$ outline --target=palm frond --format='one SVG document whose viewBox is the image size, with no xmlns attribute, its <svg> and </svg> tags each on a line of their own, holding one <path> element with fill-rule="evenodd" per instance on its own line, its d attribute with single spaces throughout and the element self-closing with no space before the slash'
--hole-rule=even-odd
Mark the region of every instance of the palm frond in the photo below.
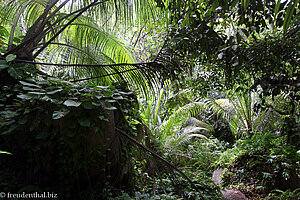
<svg viewBox="0 0 300 200">
<path fill-rule="evenodd" d="M 192 134 L 185 134 L 178 137 L 174 137 L 168 136 L 166 139 L 165 146 L 163 147 L 168 148 L 175 148 L 183 144 L 188 142 L 192 139 L 196 137 L 197 138 L 203 139 L 204 140 L 208 140 L 208 139 L 205 135 L 194 133 L 190 133 Z"/>
<path fill-rule="evenodd" d="M 276 124 L 281 122 L 280 114 L 276 114 L 276 112 L 269 108 L 263 109 L 265 110 L 254 111 L 254 105 L 260 102 L 260 100 L 257 93 L 253 92 L 252 93 L 234 92 L 234 98 L 226 99 L 221 99 L 214 101 L 208 100 L 211 109 L 213 109 L 215 113 L 219 114 L 223 118 L 228 121 L 232 132 L 234 133 L 237 138 L 244 137 L 248 137 L 255 132 L 273 131 L 276 130 Z M 275 106 L 277 105 L 274 101 L 268 100 Z"/>
<path fill-rule="evenodd" d="M 133 27 L 155 27 L 155 20 L 163 21 L 160 26 L 167 26 L 168 15 L 167 11 L 163 11 L 156 6 L 155 0 L 121 0 L 111 1 L 101 0 L 97 1 L 93 0 L 22 0 L 18 1 L 10 1 L 0 5 L 0 24 L 7 27 L 10 32 L 9 47 L 17 46 L 9 49 L 6 55 L 13 53 L 22 59 L 24 58 L 29 60 L 36 59 L 38 62 L 78 64 L 105 64 L 134 63 L 138 62 L 131 46 L 121 38 L 128 38 L 127 34 L 131 37 Z M 58 68 L 55 65 L 51 67 L 39 66 L 47 72 L 49 70 L 51 74 L 62 76 L 72 81 L 87 81 L 99 84 L 107 85 L 116 82 L 132 86 L 145 94 L 149 94 L 149 90 L 158 86 L 161 79 L 159 79 L 161 72 L 168 68 L 164 64 L 150 61 L 148 64 L 116 66 L 96 67 L 71 66 Z M 23 38 L 25 39 L 15 42 L 15 37 Z M 88 7 L 88 12 L 82 12 L 87 9 Z"/>
<path fill-rule="evenodd" d="M 163 141 L 167 136 L 172 135 L 174 135 L 174 129 L 178 129 L 180 125 L 184 122 L 190 117 L 196 116 L 198 113 L 205 112 L 206 109 L 207 111 L 207 104 L 206 104 L 203 102 L 195 102 L 188 104 L 180 108 L 171 115 L 168 120 L 164 122 L 163 129 L 163 135 L 161 135 Z M 213 128 L 209 125 L 203 122 L 202 121 L 202 126 L 205 128 L 210 129 L 208 130 L 213 131 Z"/>
<path fill-rule="evenodd" d="M 107 64 L 130 63 L 134 63 L 137 61 L 129 45 L 124 41 L 113 34 L 107 32 L 97 24 L 90 18 L 86 16 L 80 16 L 61 34 L 57 41 L 51 44 L 46 52 L 37 59 L 58 63 L 90 64 Z M 157 66 L 150 63 L 137 71 L 135 66 L 127 65 L 115 67 L 95 68 L 69 67 L 64 70 L 71 79 L 77 79 L 95 76 L 95 77 L 108 75 L 109 74 L 115 74 L 108 77 L 94 80 L 99 84 L 107 84 L 110 82 L 118 82 L 125 81 L 130 83 L 145 93 L 147 93 L 149 88 L 152 88 L 157 81 L 157 71 L 152 69 L 157 69 Z M 60 24 L 56 24 L 56 27 L 52 27 L 52 30 L 59 29 L 68 20 L 67 19 L 60 21 Z M 46 38 L 50 38 L 56 33 L 48 30 Z M 65 16 L 68 14 L 60 14 L 60 18 Z"/>
<path fill-rule="evenodd" d="M 286 33 L 290 25 L 294 11 L 298 5 L 299 4 L 299 0 L 294 0 L 296 1 L 290 1 L 286 10 L 285 15 L 283 26 L 283 29 L 285 33 Z"/>
<path fill-rule="evenodd" d="M 157 89 L 154 91 L 152 96 L 149 96 L 141 109 L 141 112 L 144 119 L 145 123 L 149 128 L 152 132 L 157 133 L 161 132 L 162 124 L 163 119 L 160 117 L 164 106 L 168 98 L 168 92 L 163 88 L 159 89 Z"/>
<path fill-rule="evenodd" d="M 204 102 L 206 105 L 207 110 L 209 110 L 214 113 L 214 114 L 227 120 L 230 120 L 232 115 L 233 115 L 235 111 L 234 106 L 230 100 L 228 99 L 221 99 L 215 100 L 209 99 L 205 99 Z"/>
</svg>

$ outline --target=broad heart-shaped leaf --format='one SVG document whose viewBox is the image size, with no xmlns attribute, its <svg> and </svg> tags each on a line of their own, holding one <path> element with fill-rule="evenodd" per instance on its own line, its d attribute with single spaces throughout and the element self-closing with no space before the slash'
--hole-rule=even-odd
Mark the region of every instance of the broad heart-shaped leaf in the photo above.
<svg viewBox="0 0 300 200">
<path fill-rule="evenodd" d="M 33 96 L 28 94 L 19 94 L 21 95 L 17 95 L 17 97 L 23 99 L 24 100 L 28 100 L 33 98 Z"/>
<path fill-rule="evenodd" d="M 41 86 L 34 84 L 23 81 L 19 81 L 22 85 L 26 86 L 33 87 L 41 88 Z"/>
<path fill-rule="evenodd" d="M 9 62 L 10 62 L 16 59 L 17 56 L 13 54 L 10 54 L 6 56 L 6 61 Z"/>
<path fill-rule="evenodd" d="M 113 99 L 118 100 L 122 100 L 125 99 L 121 96 L 113 96 Z"/>
<path fill-rule="evenodd" d="M 1 135 L 5 135 L 11 133 L 16 130 L 19 126 L 19 124 L 14 124 L 10 126 L 9 129 L 8 129 L 0 134 Z"/>
<path fill-rule="evenodd" d="M 3 69 L 10 67 L 9 66 L 6 62 L 7 61 L 1 60 L 0 61 L 0 71 Z"/>
<path fill-rule="evenodd" d="M 130 91 L 128 92 L 119 91 L 120 94 L 129 95 L 134 93 Z"/>
<path fill-rule="evenodd" d="M 25 86 L 24 85 L 23 90 L 32 91 L 41 91 L 41 89 L 39 88 L 33 88 Z"/>
<path fill-rule="evenodd" d="M 78 118 L 77 120 L 80 125 L 84 127 L 89 127 L 90 125 L 90 121 L 86 118 Z"/>
<path fill-rule="evenodd" d="M 59 89 L 55 90 L 52 91 L 46 93 L 51 95 L 52 94 L 53 94 L 63 91 L 63 89 Z"/>
<path fill-rule="evenodd" d="M 93 104 L 90 102 L 83 102 L 83 104 L 82 104 L 85 109 L 89 109 L 90 110 L 94 108 Z"/>
<path fill-rule="evenodd" d="M 21 79 L 23 76 L 23 71 L 19 69 L 15 68 L 12 66 L 11 65 L 8 69 L 8 73 L 13 77 L 17 79 Z"/>
<path fill-rule="evenodd" d="M 63 117 L 69 113 L 69 110 L 62 110 L 58 111 L 54 111 L 52 117 L 52 119 L 59 119 Z"/>
<path fill-rule="evenodd" d="M 31 91 L 27 93 L 29 94 L 40 95 L 44 95 L 46 93 L 40 92 L 34 92 Z"/>
<path fill-rule="evenodd" d="M 106 102 L 113 103 L 118 102 L 116 100 L 110 99 L 105 99 Z"/>
<path fill-rule="evenodd" d="M 18 121 L 18 123 L 22 125 L 26 124 L 26 123 L 28 120 L 28 115 L 24 115 L 20 117 Z"/>
<path fill-rule="evenodd" d="M 98 118 L 103 121 L 109 121 L 109 119 L 102 115 L 99 115 Z"/>
<path fill-rule="evenodd" d="M 72 100 L 66 100 L 63 104 L 69 107 L 71 106 L 72 107 L 79 107 L 81 104 L 81 102 L 77 102 Z"/>
<path fill-rule="evenodd" d="M 19 115 L 18 113 L 13 111 L 8 110 L 6 111 L 1 111 L 0 114 L 1 116 L 7 119 L 9 118 L 13 118 Z"/>
<path fill-rule="evenodd" d="M 104 89 L 108 89 L 110 87 L 108 86 L 96 86 L 95 88 L 96 90 L 100 89 L 100 90 Z"/>
<path fill-rule="evenodd" d="M 113 106 L 108 106 L 104 107 L 106 110 L 117 110 L 117 108 Z"/>
<path fill-rule="evenodd" d="M 34 65 L 30 64 L 25 64 L 25 65 L 20 63 L 19 66 L 21 65 L 22 70 L 29 73 L 34 73 L 32 74 L 36 73 L 36 67 L 35 69 Z"/>
</svg>

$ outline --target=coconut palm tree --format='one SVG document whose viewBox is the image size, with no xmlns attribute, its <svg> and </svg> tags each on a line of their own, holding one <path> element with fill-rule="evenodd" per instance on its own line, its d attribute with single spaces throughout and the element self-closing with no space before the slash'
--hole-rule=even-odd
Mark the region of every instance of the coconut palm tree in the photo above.
<svg viewBox="0 0 300 200">
<path fill-rule="evenodd" d="M 154 22 L 159 19 L 166 19 L 164 24 L 167 24 L 166 12 L 157 8 L 154 0 L 148 1 L 122 0 L 118 1 L 98 0 L 91 0 L 85 1 L 79 0 L 28 0 L 19 0 L 17 1 L 5 1 L 0 5 L 1 43 L 4 48 L 2 58 L 6 58 L 10 54 L 15 55 L 19 61 L 35 61 L 36 69 L 41 72 L 56 76 L 63 74 L 67 79 L 75 82 L 84 81 L 88 81 L 104 85 L 110 84 L 113 82 L 129 82 L 142 91 L 147 91 L 149 86 L 156 82 L 156 73 L 163 67 L 153 59 L 147 62 L 137 59 L 130 44 L 124 40 L 124 38 L 133 37 L 132 26 L 141 32 L 144 27 L 155 28 Z M 137 41 L 139 36 L 135 36 Z"/>
</svg>

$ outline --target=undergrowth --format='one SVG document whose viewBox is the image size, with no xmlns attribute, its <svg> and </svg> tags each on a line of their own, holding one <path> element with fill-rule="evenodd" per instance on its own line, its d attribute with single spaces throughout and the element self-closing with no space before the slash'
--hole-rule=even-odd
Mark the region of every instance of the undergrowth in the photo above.
<svg viewBox="0 0 300 200">
<path fill-rule="evenodd" d="M 215 163 L 219 167 L 227 168 L 228 170 L 225 174 L 225 178 L 224 185 L 239 188 L 239 189 L 253 198 L 265 197 L 278 194 L 278 191 L 281 191 L 282 195 L 287 195 L 286 190 L 289 189 L 295 189 L 299 187 L 299 177 L 298 177 L 300 170 L 299 166 L 300 154 L 299 150 L 293 146 L 287 146 L 286 141 L 286 137 L 279 137 L 275 134 L 270 132 L 263 134 L 257 133 L 250 139 L 241 140 L 236 143 L 233 148 L 226 150 L 222 155 L 220 160 Z M 275 190 L 275 194 L 271 192 Z"/>
</svg>

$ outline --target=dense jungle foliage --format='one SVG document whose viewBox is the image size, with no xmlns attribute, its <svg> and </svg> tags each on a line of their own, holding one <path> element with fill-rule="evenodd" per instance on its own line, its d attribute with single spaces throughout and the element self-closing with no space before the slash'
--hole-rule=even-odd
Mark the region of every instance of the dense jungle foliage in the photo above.
<svg viewBox="0 0 300 200">
<path fill-rule="evenodd" d="M 190 0 L 2 0 L 0 7 L 0 198 L 14 199 L 33 198 L 82 199 L 284 199 L 300 199 L 300 18 L 299 0 L 220 0 L 214 1 Z"/>
</svg>

